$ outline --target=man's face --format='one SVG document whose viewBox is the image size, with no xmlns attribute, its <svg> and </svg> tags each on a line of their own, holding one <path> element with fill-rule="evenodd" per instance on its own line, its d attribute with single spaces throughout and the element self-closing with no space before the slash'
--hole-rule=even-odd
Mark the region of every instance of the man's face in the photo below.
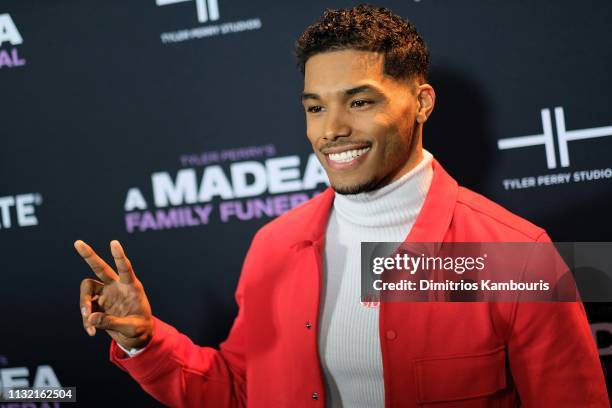
<svg viewBox="0 0 612 408">
<path fill-rule="evenodd" d="M 316 54 L 308 59 L 305 66 L 305 76 L 302 100 L 306 114 L 307 136 L 326 172 L 335 191 L 342 194 L 352 194 L 377 189 L 398 178 L 417 163 L 421 159 L 420 125 L 416 120 L 419 103 L 418 97 L 419 89 L 416 80 L 398 80 L 384 74 L 384 56 L 379 53 L 349 49 Z"/>
</svg>

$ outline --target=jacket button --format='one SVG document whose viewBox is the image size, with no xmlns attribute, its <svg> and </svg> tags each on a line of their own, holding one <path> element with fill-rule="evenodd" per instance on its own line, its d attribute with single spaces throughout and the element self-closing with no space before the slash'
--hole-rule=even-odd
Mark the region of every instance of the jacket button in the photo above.
<svg viewBox="0 0 612 408">
<path fill-rule="evenodd" d="M 317 392 L 313 392 L 311 397 L 312 397 L 313 400 L 318 400 L 319 396 Z"/>
<path fill-rule="evenodd" d="M 311 329 L 312 325 L 309 321 L 306 321 L 305 326 L 307 329 Z"/>
<path fill-rule="evenodd" d="M 386 338 L 389 340 L 393 340 L 397 337 L 397 333 L 393 330 L 387 330 L 386 333 Z"/>
</svg>

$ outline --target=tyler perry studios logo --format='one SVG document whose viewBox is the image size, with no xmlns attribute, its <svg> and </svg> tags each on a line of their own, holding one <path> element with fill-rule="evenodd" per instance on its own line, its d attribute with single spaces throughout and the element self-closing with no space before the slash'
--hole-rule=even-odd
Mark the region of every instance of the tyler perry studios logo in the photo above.
<svg viewBox="0 0 612 408">
<path fill-rule="evenodd" d="M 23 39 L 10 14 L 6 13 L 0 15 L 0 69 L 7 68 L 16 68 L 26 65 L 26 60 L 19 55 L 19 49 L 16 47 L 23 43 Z"/>
<path fill-rule="evenodd" d="M 606 126 L 572 130 L 567 130 L 565 123 L 565 116 L 563 107 L 554 107 L 555 124 L 554 129 L 550 109 L 542 109 L 541 114 L 543 133 L 524 136 L 505 138 L 498 140 L 498 150 L 519 149 L 525 147 L 543 146 L 548 170 L 558 168 L 555 148 L 555 144 L 558 149 L 561 169 L 570 167 L 570 151 L 568 142 L 612 136 L 612 126 Z M 598 181 L 612 178 L 612 167 L 560 172 L 506 179 L 502 180 L 503 185 L 505 190 L 512 190 L 588 181 Z"/>
<path fill-rule="evenodd" d="M 215 22 L 220 20 L 219 0 L 155 0 L 158 7 L 162 6 L 189 7 L 180 3 L 185 3 L 190 5 L 192 10 L 194 9 L 198 22 L 204 24 L 199 26 L 160 33 L 160 39 L 163 44 L 175 43 L 190 40 L 199 39 L 246 31 L 257 30 L 262 27 L 262 22 L 258 17 L 235 21 L 211 24 L 211 22 Z"/>
</svg>

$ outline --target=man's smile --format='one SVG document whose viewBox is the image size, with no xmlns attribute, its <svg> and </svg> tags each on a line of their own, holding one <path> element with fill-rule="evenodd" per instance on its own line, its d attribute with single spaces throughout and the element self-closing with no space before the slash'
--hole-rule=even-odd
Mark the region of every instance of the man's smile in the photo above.
<svg viewBox="0 0 612 408">
<path fill-rule="evenodd" d="M 354 167 L 363 160 L 365 155 L 370 151 L 371 147 L 353 148 L 347 147 L 332 149 L 327 150 L 324 154 L 329 167 L 335 169 L 348 169 Z"/>
</svg>

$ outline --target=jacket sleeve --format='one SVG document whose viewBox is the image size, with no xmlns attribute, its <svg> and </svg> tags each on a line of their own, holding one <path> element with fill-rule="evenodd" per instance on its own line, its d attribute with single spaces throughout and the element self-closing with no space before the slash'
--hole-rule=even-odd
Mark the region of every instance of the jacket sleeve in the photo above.
<svg viewBox="0 0 612 408">
<path fill-rule="evenodd" d="M 244 332 L 243 287 L 245 273 L 250 267 L 253 252 L 251 248 L 245 259 L 241 276 L 235 296 L 239 309 L 228 338 L 221 344 L 219 349 L 195 345 L 189 338 L 158 318 L 154 318 L 153 337 L 147 346 L 138 354 L 131 358 L 112 340 L 110 348 L 110 360 L 134 378 L 145 391 L 164 404 L 173 407 L 246 407 L 246 373 Z"/>
<path fill-rule="evenodd" d="M 507 341 L 511 373 L 517 387 L 522 404 L 526 407 L 610 407 L 605 382 L 594 339 L 582 303 L 578 300 L 571 302 L 517 302 Z M 541 243 L 551 242 L 547 234 L 543 233 L 537 241 Z"/>
</svg>

